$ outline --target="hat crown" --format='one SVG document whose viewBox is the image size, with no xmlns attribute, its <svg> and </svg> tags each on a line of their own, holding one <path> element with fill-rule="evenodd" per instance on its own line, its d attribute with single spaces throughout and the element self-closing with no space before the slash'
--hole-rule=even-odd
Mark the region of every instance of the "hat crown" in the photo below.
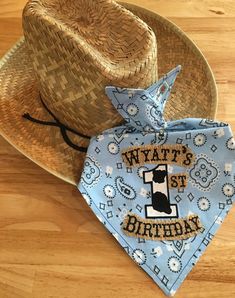
<svg viewBox="0 0 235 298">
<path fill-rule="evenodd" d="M 29 2 L 24 9 L 23 18 L 23 25 L 25 37 L 33 64 L 41 95 L 48 107 L 58 118 L 62 123 L 87 135 L 94 135 L 105 129 L 120 123 L 122 119 L 115 110 L 105 94 L 104 87 L 111 84 L 122 87 L 138 87 L 145 88 L 157 80 L 157 58 L 156 39 L 153 31 L 141 20 L 123 7 L 111 0 L 98 0 L 94 1 L 88 0 L 35 0 Z"/>
</svg>

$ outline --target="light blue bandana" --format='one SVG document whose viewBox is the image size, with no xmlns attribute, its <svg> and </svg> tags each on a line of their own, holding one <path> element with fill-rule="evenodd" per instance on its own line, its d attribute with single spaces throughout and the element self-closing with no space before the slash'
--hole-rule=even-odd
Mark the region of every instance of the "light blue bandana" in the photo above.
<svg viewBox="0 0 235 298">
<path fill-rule="evenodd" d="M 234 172 L 235 144 L 230 127 L 226 124 L 205 119 L 183 119 L 175 121 L 166 122 L 163 117 L 163 112 L 165 104 L 180 68 L 179 66 L 166 75 L 158 82 L 146 90 L 138 89 L 124 89 L 113 87 L 107 87 L 106 92 L 115 107 L 125 120 L 126 124 L 105 131 L 91 140 L 84 164 L 84 168 L 78 188 L 89 205 L 98 218 L 113 235 L 134 261 L 145 270 L 167 295 L 173 295 L 196 263 L 212 239 L 231 207 L 234 200 L 235 187 L 234 182 Z"/>
</svg>

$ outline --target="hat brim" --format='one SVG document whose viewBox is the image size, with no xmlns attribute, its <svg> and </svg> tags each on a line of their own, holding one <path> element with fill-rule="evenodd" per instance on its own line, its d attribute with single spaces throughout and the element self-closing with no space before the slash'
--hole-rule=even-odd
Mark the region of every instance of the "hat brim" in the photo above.
<svg viewBox="0 0 235 298">
<path fill-rule="evenodd" d="M 52 121 L 51 116 L 45 111 L 39 98 L 39 92 L 31 63 L 28 57 L 25 43 L 23 37 L 2 59 L 0 63 L 0 132 L 3 137 L 23 154 L 49 172 L 62 179 L 72 184 L 77 184 L 82 170 L 85 153 L 77 151 L 67 145 L 63 139 L 59 128 L 55 126 L 46 126 L 37 124 L 26 120 L 21 116 L 25 113 L 29 113 L 36 118 L 47 121 Z M 194 43 L 173 23 L 157 14 L 140 7 L 131 4 L 120 3 L 147 23 L 154 31 L 157 37 L 159 77 L 178 64 L 182 64 L 182 71 L 176 83 L 170 100 L 166 107 L 166 118 L 172 118 L 177 119 L 187 117 L 200 117 L 213 119 L 215 117 L 217 105 L 217 89 L 213 74 L 204 56 Z M 73 141 L 81 146 L 88 146 L 88 141 L 78 136 L 73 136 L 72 132 L 70 136 Z"/>
</svg>

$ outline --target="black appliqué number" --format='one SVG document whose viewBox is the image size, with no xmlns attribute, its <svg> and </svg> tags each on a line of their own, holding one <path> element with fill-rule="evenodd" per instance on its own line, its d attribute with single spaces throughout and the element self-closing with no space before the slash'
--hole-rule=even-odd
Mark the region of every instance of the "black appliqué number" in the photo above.
<svg viewBox="0 0 235 298">
<path fill-rule="evenodd" d="M 177 205 L 170 203 L 170 196 L 169 192 L 167 164 L 159 164 L 153 169 L 148 171 L 144 171 L 143 174 L 144 184 L 151 184 L 151 189 L 152 205 L 145 205 L 146 214 L 146 218 L 170 218 L 168 217 L 174 218 L 178 217 L 178 210 Z"/>
</svg>

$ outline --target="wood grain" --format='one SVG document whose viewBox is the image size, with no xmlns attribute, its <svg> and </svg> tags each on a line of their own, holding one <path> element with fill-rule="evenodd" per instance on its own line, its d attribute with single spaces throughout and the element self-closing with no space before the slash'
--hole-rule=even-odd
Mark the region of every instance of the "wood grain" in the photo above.
<svg viewBox="0 0 235 298">
<path fill-rule="evenodd" d="M 97 220 L 75 188 L 61 181 L 40 168 L 22 155 L 0 137 L 0 298 L 45 298 L 54 297 L 58 298 L 91 297 L 166 297 L 145 273 L 137 267 Z M 219 101 L 218 119 L 230 122 L 235 132 L 235 102 L 233 98 L 235 91 L 235 0 L 208 0 L 204 1 L 188 0 L 132 0 L 127 2 L 134 3 L 152 10 L 170 19 L 178 25 L 195 41 L 207 58 L 214 72 L 219 90 Z M 235 231 L 235 212 L 233 208 L 215 238 L 181 287 L 175 297 L 190 298 L 211 297 L 216 298 L 235 297 Z M 15 42 L 22 33 L 21 24 L 21 14 L 26 0 L 0 0 L 0 57 Z"/>
</svg>

